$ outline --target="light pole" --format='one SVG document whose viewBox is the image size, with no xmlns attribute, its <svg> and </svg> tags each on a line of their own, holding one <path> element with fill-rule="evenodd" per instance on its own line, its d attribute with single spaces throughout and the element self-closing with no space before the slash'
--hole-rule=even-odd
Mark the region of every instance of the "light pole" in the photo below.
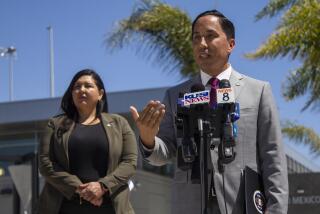
<svg viewBox="0 0 320 214">
<path fill-rule="evenodd" d="M 16 48 L 12 46 L 11 45 L 8 49 L 7 47 L 7 53 L 9 56 L 9 61 L 10 59 L 9 66 L 9 97 L 10 101 L 13 101 L 13 62 L 16 51 Z"/>
<path fill-rule="evenodd" d="M 7 48 L 1 48 L 0 46 L 0 57 L 4 57 L 9 56 L 9 100 L 12 101 L 13 101 L 13 61 L 16 54 L 16 48 L 13 46 L 11 46 Z"/>
<path fill-rule="evenodd" d="M 48 26 L 47 29 L 49 32 L 49 41 L 50 57 L 50 96 L 53 97 L 54 97 L 54 56 L 53 39 L 53 28 L 50 26 Z"/>
</svg>

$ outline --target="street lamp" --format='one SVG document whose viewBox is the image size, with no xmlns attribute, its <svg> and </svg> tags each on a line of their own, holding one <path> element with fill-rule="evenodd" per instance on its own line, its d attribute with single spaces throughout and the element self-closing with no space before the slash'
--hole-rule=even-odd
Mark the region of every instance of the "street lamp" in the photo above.
<svg viewBox="0 0 320 214">
<path fill-rule="evenodd" d="M 6 54 L 6 48 L 4 48 L 0 47 L 0 57 L 4 57 Z"/>
<path fill-rule="evenodd" d="M 4 57 L 8 56 L 10 61 L 9 62 L 9 100 L 12 101 L 13 99 L 13 62 L 14 58 L 16 55 L 16 48 L 12 46 L 5 48 L 0 47 L 0 57 Z"/>
</svg>

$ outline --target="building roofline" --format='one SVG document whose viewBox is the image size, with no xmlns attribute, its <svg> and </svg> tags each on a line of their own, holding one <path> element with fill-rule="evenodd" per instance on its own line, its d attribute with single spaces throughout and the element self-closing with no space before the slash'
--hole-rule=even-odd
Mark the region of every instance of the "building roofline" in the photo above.
<svg viewBox="0 0 320 214">
<path fill-rule="evenodd" d="M 61 97 L 55 97 L 53 98 L 45 98 L 29 100 L 21 100 L 17 101 L 7 102 L 0 103 L 0 124 L 17 123 L 44 120 L 49 118 L 59 113 L 60 111 L 60 107 Z M 136 90 L 119 91 L 113 92 L 108 92 L 108 103 L 109 111 L 115 113 L 124 113 L 129 111 L 129 107 L 132 105 L 136 106 L 140 111 L 149 100 L 156 99 L 162 100 L 167 87 L 163 87 L 161 88 L 142 89 Z"/>
</svg>

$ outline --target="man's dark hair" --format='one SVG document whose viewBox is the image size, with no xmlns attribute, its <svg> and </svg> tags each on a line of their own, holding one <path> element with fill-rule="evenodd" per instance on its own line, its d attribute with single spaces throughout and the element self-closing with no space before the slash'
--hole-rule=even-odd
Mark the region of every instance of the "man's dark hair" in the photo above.
<svg viewBox="0 0 320 214">
<path fill-rule="evenodd" d="M 99 90 L 103 89 L 104 93 L 100 102 L 97 103 L 97 105 L 96 114 L 99 118 L 102 112 L 108 112 L 108 106 L 106 92 L 103 82 L 99 75 L 93 70 L 89 69 L 84 69 L 75 74 L 68 87 L 62 98 L 61 104 L 61 108 L 68 118 L 74 120 L 78 119 L 78 112 L 72 98 L 72 93 L 74 86 L 74 85 L 79 78 L 83 76 L 91 76 L 95 82 L 96 85 Z"/>
<path fill-rule="evenodd" d="M 233 23 L 226 17 L 220 12 L 217 10 L 211 10 L 203 12 L 197 16 L 194 20 L 192 24 L 192 35 L 193 37 L 193 33 L 195 25 L 198 19 L 204 16 L 211 15 L 211 16 L 215 16 L 219 18 L 219 22 L 222 28 L 222 29 L 226 35 L 228 39 L 232 38 L 233 40 L 235 37 L 235 29 Z"/>
</svg>

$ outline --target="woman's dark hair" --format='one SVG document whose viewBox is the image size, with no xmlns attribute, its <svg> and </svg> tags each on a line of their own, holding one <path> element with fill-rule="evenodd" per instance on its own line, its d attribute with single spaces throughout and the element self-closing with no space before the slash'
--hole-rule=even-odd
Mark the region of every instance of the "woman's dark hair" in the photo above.
<svg viewBox="0 0 320 214">
<path fill-rule="evenodd" d="M 108 106 L 106 92 L 103 82 L 99 75 L 93 70 L 89 69 L 84 69 L 75 74 L 62 98 L 61 104 L 61 108 L 67 116 L 69 118 L 73 120 L 77 120 L 78 118 L 78 112 L 76 107 L 73 101 L 72 95 L 72 91 L 75 83 L 80 77 L 85 76 L 91 76 L 94 80 L 99 90 L 103 89 L 104 91 L 102 98 L 97 104 L 96 113 L 97 117 L 100 117 L 101 113 L 104 112 L 108 112 Z"/>
<path fill-rule="evenodd" d="M 211 16 L 215 16 L 219 18 L 219 22 L 222 28 L 222 29 L 226 35 L 228 39 L 235 39 L 235 29 L 233 23 L 226 17 L 220 12 L 217 10 L 211 10 L 203 12 L 197 16 L 194 20 L 192 24 L 192 35 L 193 37 L 193 33 L 195 25 L 198 19 L 204 16 L 211 15 Z"/>
</svg>

